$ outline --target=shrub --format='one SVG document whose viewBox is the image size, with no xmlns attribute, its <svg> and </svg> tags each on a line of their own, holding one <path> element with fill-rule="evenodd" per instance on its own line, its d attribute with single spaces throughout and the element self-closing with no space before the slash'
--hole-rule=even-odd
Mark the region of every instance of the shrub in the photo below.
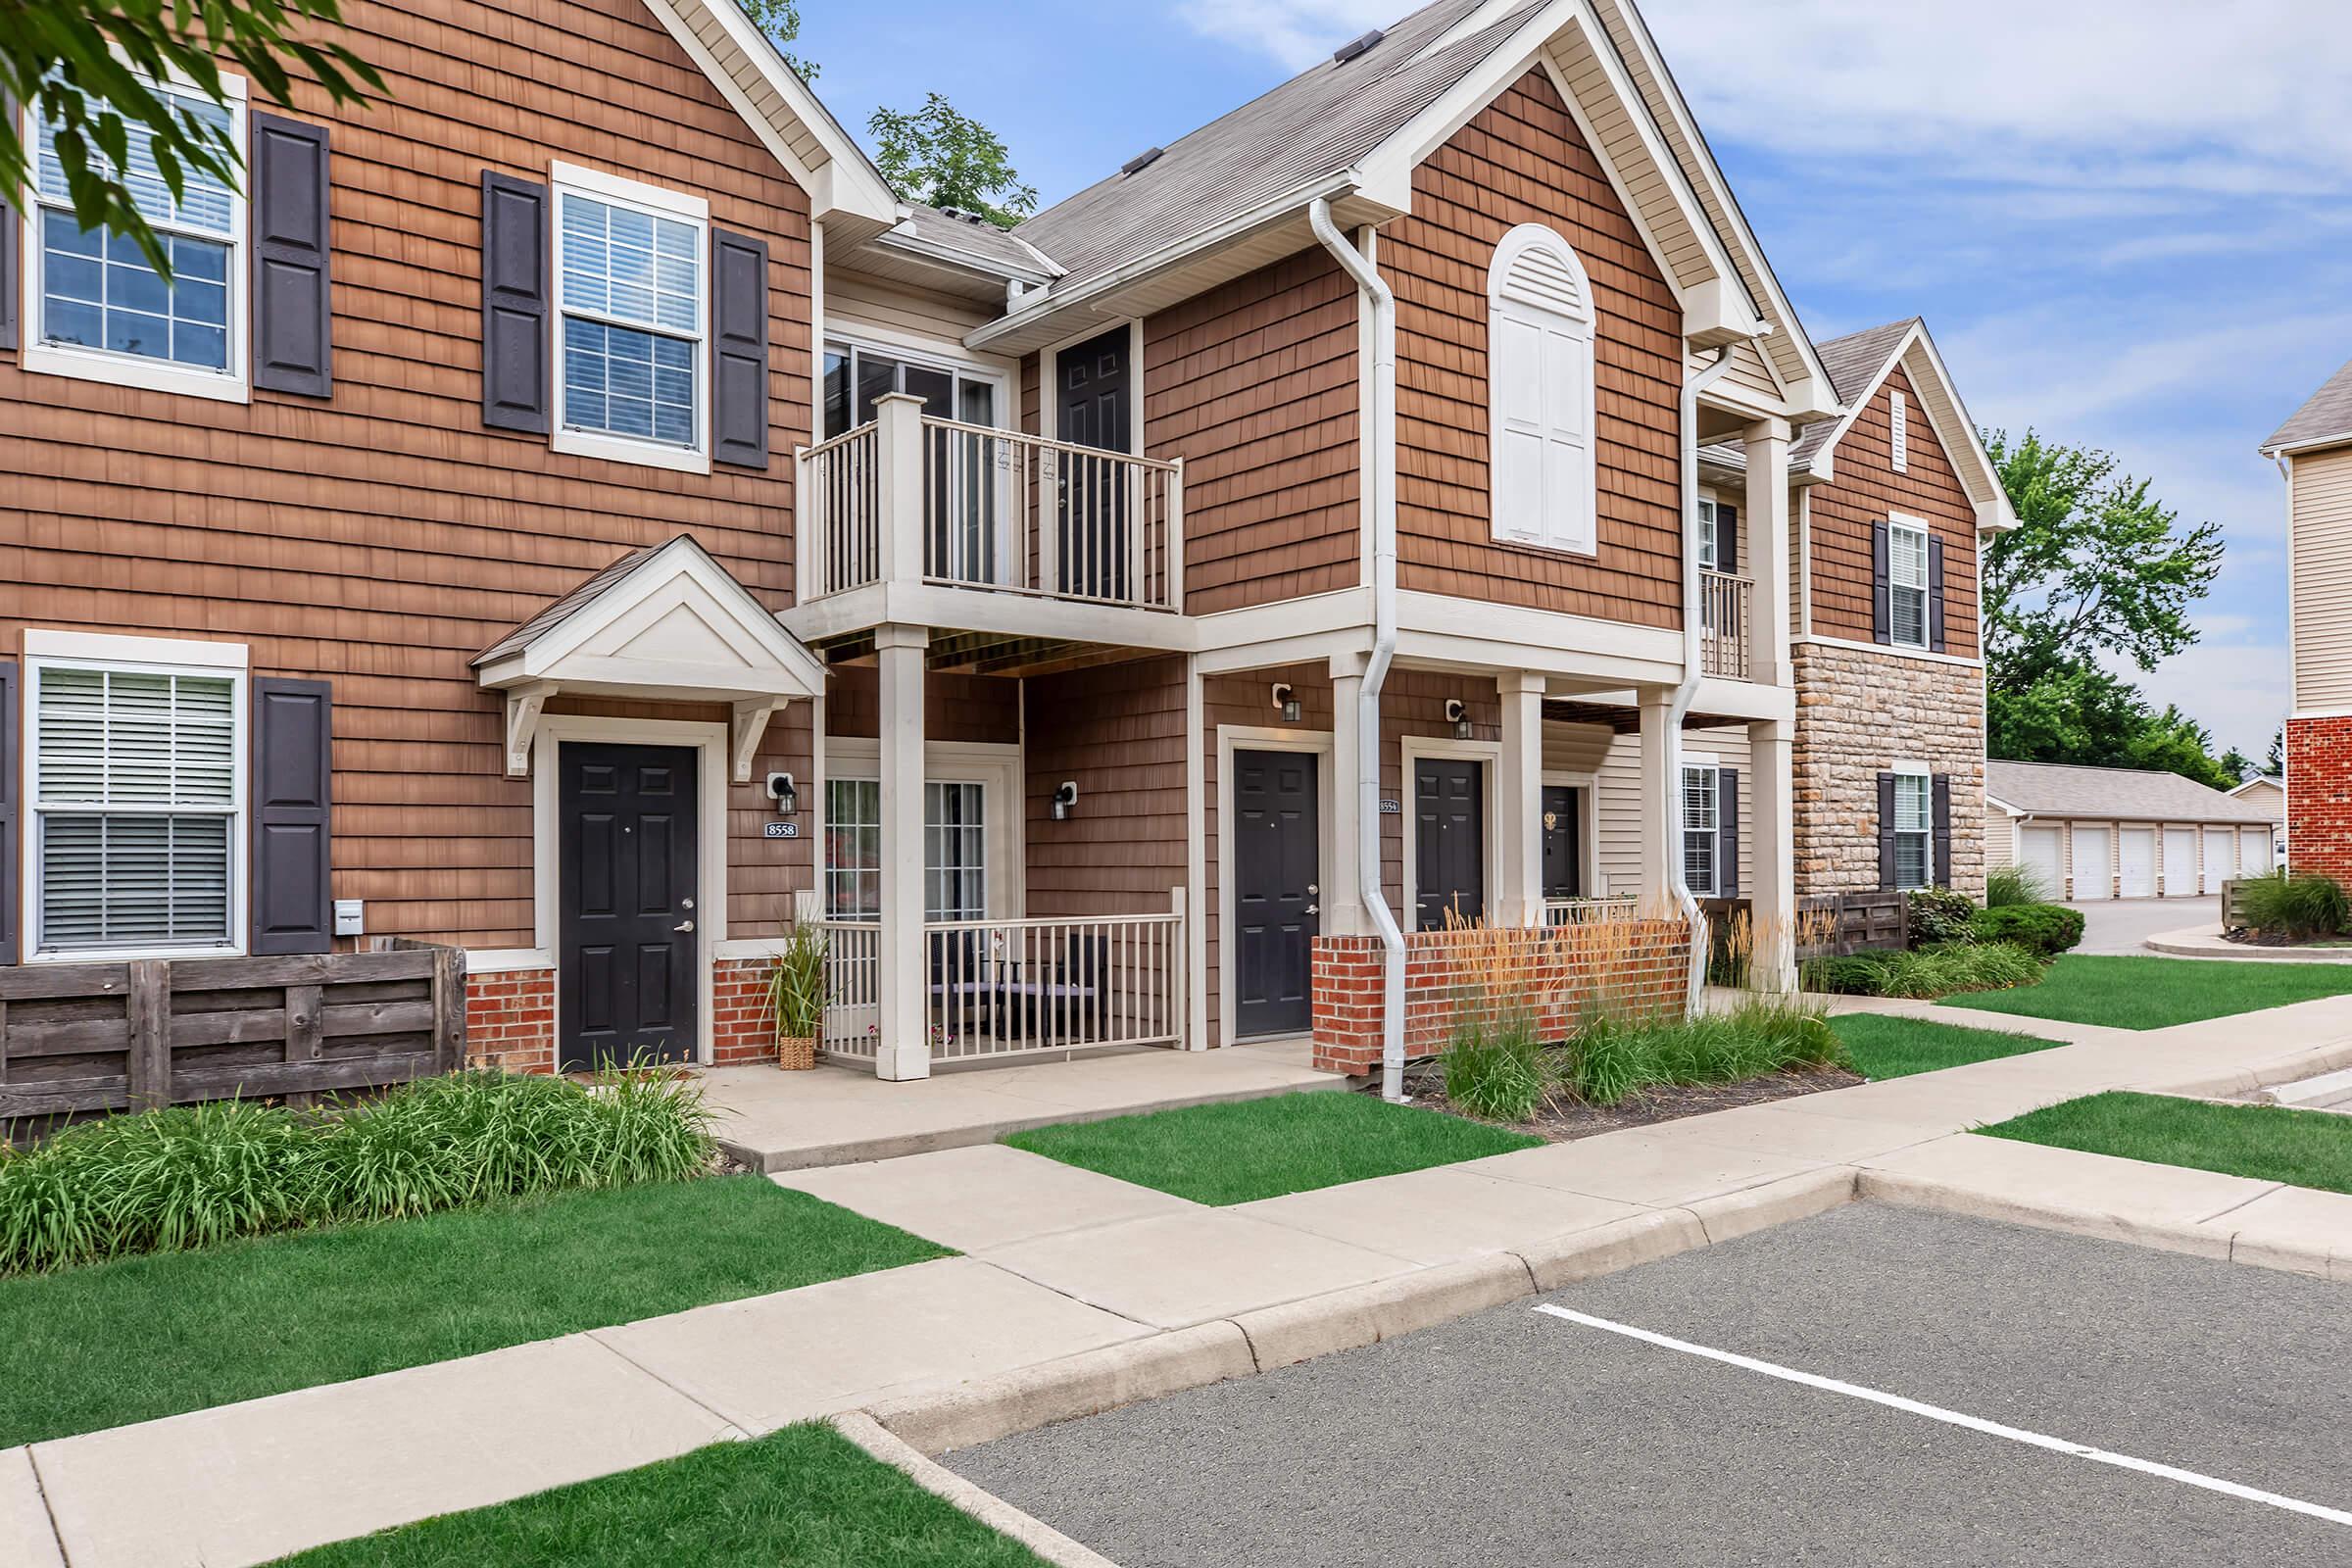
<svg viewBox="0 0 2352 1568">
<path fill-rule="evenodd" d="M 2082 941 L 2084 930 L 2083 912 L 2063 906 L 2043 903 L 1996 904 L 1975 913 L 1970 924 L 1977 940 L 1985 943 L 2009 943 L 2046 958 L 2071 950 Z"/>
<path fill-rule="evenodd" d="M 2007 989 L 2039 982 L 2042 962 L 2024 949 L 2004 942 L 1971 945 L 1951 945 L 1881 955 L 1883 973 L 1879 995 L 1896 998 L 1928 1000 L 1960 993 Z"/>
<path fill-rule="evenodd" d="M 1992 868 L 1987 874 L 1984 904 L 1987 908 L 2051 903 L 2056 891 L 2048 886 L 2038 870 L 2028 866 L 2012 864 Z"/>
<path fill-rule="evenodd" d="M 232 1102 L 110 1117 L 74 1127 L 27 1151 L 0 1152 L 0 1277 L 152 1251 L 183 1250 L 311 1225 L 403 1217 L 529 1194 L 684 1179 L 710 1167 L 709 1116 L 693 1079 L 654 1072 L 606 1072 L 587 1090 L 564 1079 L 469 1072 L 414 1083 L 329 1115 Z"/>
<path fill-rule="evenodd" d="M 1446 1099 L 1452 1106 L 1472 1116 L 1506 1122 L 1531 1121 L 1558 1080 L 1557 1067 L 1539 1042 L 1533 1014 L 1522 1008 L 1513 1011 L 1498 1022 L 1476 1018 L 1467 1012 L 1455 1027 L 1443 1064 Z"/>
<path fill-rule="evenodd" d="M 2284 869 L 2245 880 L 2238 893 L 2248 925 L 2255 930 L 2279 933 L 2295 941 L 2342 935 L 2352 924 L 2352 903 L 2341 884 L 2319 873 L 2290 873 Z"/>
<path fill-rule="evenodd" d="M 1841 995 L 1882 996 L 1886 973 L 1882 953 L 1864 953 L 1850 956 L 1822 956 L 1807 960 L 1802 967 L 1802 986 L 1807 991 Z"/>
<path fill-rule="evenodd" d="M 1911 891 L 1906 900 L 1908 940 L 1913 949 L 1971 940 L 1970 921 L 1976 910 L 1976 905 L 1967 895 L 1947 889 L 1928 888 Z"/>
</svg>

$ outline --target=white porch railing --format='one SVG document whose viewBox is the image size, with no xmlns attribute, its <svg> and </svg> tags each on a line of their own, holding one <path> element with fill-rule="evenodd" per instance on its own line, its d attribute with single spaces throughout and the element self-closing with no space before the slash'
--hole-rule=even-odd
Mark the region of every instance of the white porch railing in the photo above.
<svg viewBox="0 0 2352 1568">
<path fill-rule="evenodd" d="M 882 399 L 875 421 L 797 454 L 805 600 L 899 579 L 1085 604 L 1171 612 L 1181 608 L 1183 566 L 1182 466 L 921 415 L 910 399 Z"/>
<path fill-rule="evenodd" d="M 926 994 L 931 1061 L 944 1063 L 1109 1047 L 1178 1046 L 1184 1031 L 1184 915 L 1173 911 L 1156 914 L 926 923 L 922 928 L 921 983 Z M 827 940 L 827 990 L 821 1048 L 832 1057 L 871 1061 L 879 1050 L 879 957 L 882 927 L 875 921 L 819 921 Z"/>
<path fill-rule="evenodd" d="M 1701 608 L 1701 670 L 1708 675 L 1743 680 L 1749 678 L 1753 632 L 1752 610 L 1753 583 L 1748 578 L 1704 569 L 1699 573 Z"/>
</svg>

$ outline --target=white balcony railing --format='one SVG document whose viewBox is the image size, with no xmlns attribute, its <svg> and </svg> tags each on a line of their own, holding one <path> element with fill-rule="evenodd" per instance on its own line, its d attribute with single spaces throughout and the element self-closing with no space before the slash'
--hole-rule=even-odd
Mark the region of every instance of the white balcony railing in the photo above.
<svg viewBox="0 0 2352 1568">
<path fill-rule="evenodd" d="M 797 454 L 804 599 L 811 600 L 896 580 L 1124 608 L 1176 612 L 1182 601 L 1182 466 L 921 415 L 918 402 L 902 396 L 880 399 L 875 421 Z"/>
<path fill-rule="evenodd" d="M 1701 612 L 1701 668 L 1706 675 L 1744 680 L 1750 678 L 1751 653 L 1754 630 L 1752 611 L 1753 584 L 1749 578 L 1703 569 L 1699 573 Z"/>
</svg>

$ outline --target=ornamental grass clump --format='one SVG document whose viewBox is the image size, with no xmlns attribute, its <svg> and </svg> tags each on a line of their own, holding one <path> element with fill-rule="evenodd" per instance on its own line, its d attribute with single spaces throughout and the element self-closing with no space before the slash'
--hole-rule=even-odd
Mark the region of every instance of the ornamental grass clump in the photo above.
<svg viewBox="0 0 2352 1568">
<path fill-rule="evenodd" d="M 146 1252 L 187 1250 L 310 1226 L 399 1219 L 533 1195 L 688 1179 L 711 1168 L 710 1117 L 693 1078 L 657 1070 L 610 1070 L 586 1088 L 564 1079 L 477 1071 L 419 1081 L 365 1102 L 316 1112 L 233 1101 L 122 1115 L 74 1126 L 28 1150 L 0 1152 L 0 1276 L 43 1271 Z"/>
<path fill-rule="evenodd" d="M 2292 873 L 2283 868 L 2245 880 L 2237 892 L 2247 927 L 2260 932 L 2275 933 L 2294 942 L 2344 935 L 2352 926 L 2352 900 L 2334 878 L 2316 873 Z"/>
</svg>

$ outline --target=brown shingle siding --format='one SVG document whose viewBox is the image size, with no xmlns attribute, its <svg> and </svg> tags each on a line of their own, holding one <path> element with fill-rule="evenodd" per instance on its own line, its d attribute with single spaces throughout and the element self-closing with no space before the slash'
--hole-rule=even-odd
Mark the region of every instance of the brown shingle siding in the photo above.
<svg viewBox="0 0 2352 1568">
<path fill-rule="evenodd" d="M 1813 632 L 1865 643 L 1873 641 L 1872 527 L 1895 512 L 1927 520 L 1944 549 L 1946 652 L 1972 658 L 1979 652 L 1975 509 L 1901 366 L 1876 391 L 1834 450 L 1835 483 L 1814 486 L 1809 494 Z M 1906 472 L 1892 469 L 1890 390 L 1900 389 L 1908 401 Z"/>
</svg>

